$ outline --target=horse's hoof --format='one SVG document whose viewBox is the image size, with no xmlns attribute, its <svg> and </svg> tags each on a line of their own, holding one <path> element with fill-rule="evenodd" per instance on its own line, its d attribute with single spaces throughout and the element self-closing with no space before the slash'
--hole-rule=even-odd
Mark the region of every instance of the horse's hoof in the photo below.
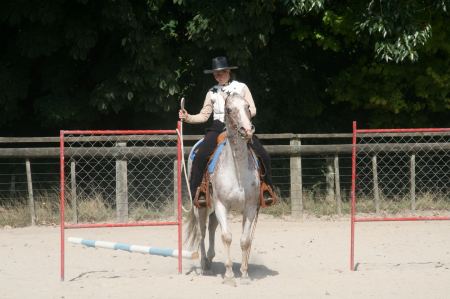
<svg viewBox="0 0 450 299">
<path fill-rule="evenodd" d="M 249 285 L 251 281 L 251 279 L 247 276 L 245 277 L 241 277 L 240 280 L 240 284 L 243 285 Z"/>
<path fill-rule="evenodd" d="M 206 271 L 211 271 L 211 262 L 207 259 L 202 259 L 201 264 L 202 273 Z"/>
<path fill-rule="evenodd" d="M 225 277 L 223 281 L 223 285 L 224 284 L 235 287 L 237 286 L 234 277 Z"/>
<path fill-rule="evenodd" d="M 212 270 L 210 269 L 206 269 L 208 270 L 202 270 L 202 275 L 205 276 L 213 276 L 214 274 Z"/>
</svg>

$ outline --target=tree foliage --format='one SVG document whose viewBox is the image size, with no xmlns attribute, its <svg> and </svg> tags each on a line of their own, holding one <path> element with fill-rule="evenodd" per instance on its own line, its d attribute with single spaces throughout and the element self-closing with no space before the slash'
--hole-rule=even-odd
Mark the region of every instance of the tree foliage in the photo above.
<svg viewBox="0 0 450 299">
<path fill-rule="evenodd" d="M 347 1 L 301 0 L 268 1 L 260 0 L 238 1 L 141 0 L 137 1 L 83 0 L 30 1 L 18 0 L 0 4 L 0 34 L 4 43 L 0 50 L 0 129 L 3 134 L 50 134 L 61 128 L 151 128 L 174 127 L 179 97 L 185 96 L 190 111 L 195 112 L 201 105 L 207 88 L 214 83 L 212 78 L 203 76 L 202 70 L 209 67 L 211 58 L 217 55 L 227 55 L 232 63 L 239 65 L 238 78 L 249 85 L 257 103 L 258 115 L 255 121 L 260 132 L 295 131 L 344 131 L 353 119 L 361 120 L 368 126 L 449 126 L 450 36 L 448 0 L 422 1 Z"/>
<path fill-rule="evenodd" d="M 376 57 L 386 61 L 387 62 L 391 61 L 400 62 L 407 60 L 414 62 L 418 59 L 418 49 L 429 41 L 432 35 L 432 28 L 431 24 L 436 14 L 443 13 L 447 15 L 447 10 L 450 5 L 450 0 L 417 1 L 403 0 L 395 1 L 383 0 L 359 1 L 359 3 L 350 2 L 343 5 L 330 2 L 327 6 L 325 0 L 285 0 L 286 5 L 289 7 L 289 12 L 293 15 L 302 15 L 313 12 L 319 13 L 323 10 L 341 10 L 345 7 L 351 15 L 351 20 L 356 32 L 360 38 L 365 38 L 367 34 L 374 42 L 374 50 Z"/>
</svg>

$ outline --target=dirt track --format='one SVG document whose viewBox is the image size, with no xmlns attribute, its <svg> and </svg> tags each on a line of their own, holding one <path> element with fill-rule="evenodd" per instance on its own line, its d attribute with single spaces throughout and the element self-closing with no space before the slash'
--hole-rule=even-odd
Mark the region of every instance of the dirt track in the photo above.
<svg viewBox="0 0 450 299">
<path fill-rule="evenodd" d="M 252 279 L 249 285 L 238 285 L 234 287 L 222 284 L 223 264 L 224 256 L 221 242 L 216 244 L 216 258 L 213 266 L 214 276 L 198 276 L 198 261 L 184 261 L 183 275 L 177 275 L 177 259 L 102 249 L 84 248 L 80 246 L 68 244 L 66 251 L 66 282 L 59 282 L 59 227 L 44 227 L 13 229 L 0 229 L 0 298 L 211 298 L 357 298 L 450 298 L 450 221 L 386 223 L 357 223 L 356 256 L 359 271 L 349 272 L 349 223 L 347 219 L 337 220 L 326 220 L 310 219 L 300 222 L 272 218 L 262 215 L 258 223 L 250 263 L 249 273 Z M 174 227 L 135 228 L 65 230 L 67 235 L 93 239 L 163 247 L 176 247 L 176 231 Z M 240 265 L 240 255 L 239 243 L 240 223 L 234 220 L 232 249 L 236 276 Z"/>
</svg>

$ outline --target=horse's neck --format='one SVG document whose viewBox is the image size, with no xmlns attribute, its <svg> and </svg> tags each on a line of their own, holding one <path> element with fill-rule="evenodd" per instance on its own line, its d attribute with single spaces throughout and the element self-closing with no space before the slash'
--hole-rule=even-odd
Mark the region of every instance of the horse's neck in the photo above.
<svg viewBox="0 0 450 299">
<path fill-rule="evenodd" d="M 249 151 L 247 142 L 243 139 L 240 138 L 236 135 L 229 135 L 227 139 L 227 147 L 229 152 L 228 154 L 233 161 L 233 165 L 236 169 L 236 171 L 242 174 L 246 173 L 250 169 L 249 164 Z"/>
</svg>

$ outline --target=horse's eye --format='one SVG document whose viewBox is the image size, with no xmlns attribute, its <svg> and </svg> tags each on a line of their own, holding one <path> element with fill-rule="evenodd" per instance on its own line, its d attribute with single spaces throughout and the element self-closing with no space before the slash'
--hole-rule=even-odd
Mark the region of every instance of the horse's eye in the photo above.
<svg viewBox="0 0 450 299">
<path fill-rule="evenodd" d="M 229 115 L 232 111 L 232 109 L 230 108 L 226 108 L 226 111 Z"/>
</svg>

